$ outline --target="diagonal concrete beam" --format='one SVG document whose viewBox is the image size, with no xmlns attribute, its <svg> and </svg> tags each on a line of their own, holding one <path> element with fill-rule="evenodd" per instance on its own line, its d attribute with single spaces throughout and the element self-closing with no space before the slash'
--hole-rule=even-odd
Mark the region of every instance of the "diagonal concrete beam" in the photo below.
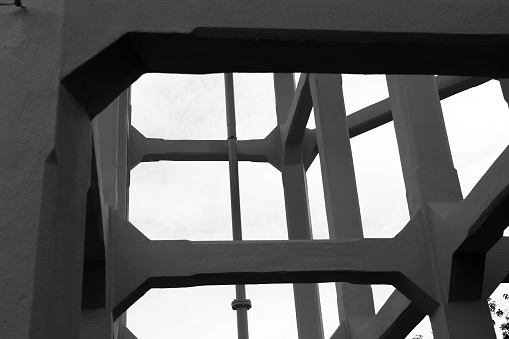
<svg viewBox="0 0 509 339">
<path fill-rule="evenodd" d="M 393 120 L 389 99 L 387 98 L 348 115 L 347 122 L 350 138 L 354 137 L 378 127 Z M 489 78 L 469 77 L 455 76 L 437 76 L 435 79 L 437 86 L 439 98 L 442 100 L 468 89 L 478 86 L 492 79 Z M 309 168 L 318 153 L 318 148 L 316 144 L 316 131 L 314 130 L 306 130 L 303 142 L 303 151 L 305 150 L 307 154 L 304 154 L 305 168 Z"/>
<path fill-rule="evenodd" d="M 295 91 L 290 109 L 284 125 L 281 131 L 283 144 L 298 144 L 302 142 L 313 105 L 310 91 L 308 74 L 302 73 Z"/>
<path fill-rule="evenodd" d="M 447 219 L 451 232 L 455 234 L 452 238 L 453 243 L 451 244 L 454 249 L 454 253 L 459 255 L 474 254 L 486 254 L 489 250 L 502 236 L 505 229 L 509 223 L 509 145 L 495 161 L 475 186 L 470 193 L 457 207 Z"/>
<path fill-rule="evenodd" d="M 389 99 L 388 98 L 366 107 L 347 116 L 347 120 L 349 128 L 349 133 L 351 138 L 380 126 L 393 120 Z M 435 79 L 438 91 L 439 97 L 442 100 L 461 92 L 484 83 L 492 79 L 488 78 L 451 76 L 436 76 Z"/>
<path fill-rule="evenodd" d="M 368 323 L 366 327 L 357 334 L 357 336 L 350 337 L 351 333 L 346 333 L 341 330 L 342 325 L 339 326 L 330 339 L 352 339 L 356 338 L 361 339 L 404 339 L 422 320 L 427 314 L 419 308 L 396 289 L 391 295 L 373 319 Z"/>
<path fill-rule="evenodd" d="M 360 284 L 376 283 L 400 285 L 408 284 L 401 271 L 412 272 L 400 258 L 416 257 L 415 244 L 408 244 L 406 238 L 382 239 L 360 239 L 348 241 L 330 240 L 308 241 L 252 241 L 234 242 L 150 241 L 130 223 L 114 213 L 110 219 L 115 221 L 114 245 L 112 258 L 113 268 L 113 301 L 115 317 L 122 313 L 150 288 L 170 288 L 209 285 L 285 283 L 310 283 L 344 281 Z"/>
<path fill-rule="evenodd" d="M 174 161 L 228 161 L 228 146 L 226 140 L 168 140 L 153 138 L 147 138 L 140 133 L 136 128 L 131 127 L 129 155 L 129 166 L 131 170 L 141 162 Z M 238 156 L 240 161 L 263 162 L 270 162 L 273 166 L 278 167 L 277 144 L 277 137 L 273 131 L 265 139 L 245 140 L 239 140 L 237 145 L 238 149 Z"/>
<path fill-rule="evenodd" d="M 404 339 L 420 322 L 425 317 L 426 313 L 397 290 L 395 290 L 366 328 L 359 333 L 359 339 Z"/>
<path fill-rule="evenodd" d="M 318 149 L 317 136 L 316 129 L 310 130 L 312 129 L 306 129 L 301 147 L 302 147 L 302 155 L 304 167 L 307 171 L 311 165 L 318 154 Z"/>
<path fill-rule="evenodd" d="M 493 264 L 497 265 L 492 253 L 497 253 L 503 242 L 497 246 L 509 221 L 509 146 L 501 154 L 475 186 L 470 193 L 453 211 L 445 221 L 444 244 L 444 251 L 450 256 L 445 263 L 445 272 L 449 275 L 448 290 L 448 300 L 455 301 L 473 300 L 480 298 L 501 282 L 498 277 L 494 282 L 491 276 L 497 272 L 486 271 Z M 494 251 L 489 255 L 490 251 L 495 245 Z M 488 264 L 485 259 L 491 260 Z M 466 279 L 469 283 L 465 284 Z"/>
</svg>

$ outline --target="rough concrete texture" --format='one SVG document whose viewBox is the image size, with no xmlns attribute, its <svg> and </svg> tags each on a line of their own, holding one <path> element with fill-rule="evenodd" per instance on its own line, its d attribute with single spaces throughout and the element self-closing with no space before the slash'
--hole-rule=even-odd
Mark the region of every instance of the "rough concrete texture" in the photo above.
<svg viewBox="0 0 509 339">
<path fill-rule="evenodd" d="M 259 0 L 220 0 L 204 2 L 121 0 L 100 1 L 26 0 L 26 9 L 13 6 L 0 6 L 0 169 L 0 335 L 6 338 L 132 338 L 122 313 L 149 289 L 220 284 L 278 283 L 303 283 L 295 291 L 300 339 L 323 336 L 316 283 L 328 281 L 367 285 L 377 283 L 392 284 L 398 289 L 376 315 L 372 314 L 369 288 L 340 288 L 342 323 L 334 338 L 403 338 L 424 316 L 429 314 L 436 339 L 495 338 L 484 298 L 507 278 L 507 242 L 501 235 L 509 220 L 509 150 L 505 150 L 466 198 L 461 197 L 443 123 L 439 100 L 489 80 L 478 76 L 500 79 L 504 97 L 508 99 L 509 58 L 509 4 L 504 0 L 431 2 L 414 0 L 362 1 L 288 0 L 270 2 Z M 207 73 L 208 72 L 304 72 L 295 90 L 289 74 L 276 73 L 278 124 L 266 139 L 239 142 L 238 160 L 267 161 L 282 172 L 290 242 L 197 242 L 149 241 L 127 221 L 129 170 L 141 161 L 176 160 L 227 160 L 225 142 L 149 140 L 130 128 L 129 85 L 145 72 Z M 362 239 L 348 139 L 385 123 L 394 118 L 409 204 L 410 221 L 394 239 Z M 344 118 L 338 76 L 314 74 L 321 73 L 443 74 L 447 77 L 388 75 L 390 97 Z M 322 152 L 328 216 L 332 241 L 313 241 L 310 229 L 305 172 L 318 153 Z M 312 105 L 317 112 L 319 128 L 314 132 L 305 128 Z M 103 111 L 92 129 L 90 119 Z"/>
<path fill-rule="evenodd" d="M 0 334 L 6 338 L 78 338 L 80 311 L 86 199 L 90 178 L 91 139 L 89 121 L 86 111 L 60 83 L 62 66 L 62 30 L 64 18 L 64 1 L 38 1 L 31 4 L 30 10 L 4 6 L 0 7 L 0 111 L 2 115 L 0 130 L 1 187 L 0 228 Z"/>
</svg>

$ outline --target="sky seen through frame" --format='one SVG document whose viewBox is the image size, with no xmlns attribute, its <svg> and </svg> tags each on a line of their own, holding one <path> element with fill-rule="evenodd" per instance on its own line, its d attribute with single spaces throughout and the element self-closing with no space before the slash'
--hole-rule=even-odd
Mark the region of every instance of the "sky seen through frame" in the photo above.
<svg viewBox="0 0 509 339">
<path fill-rule="evenodd" d="M 131 173 L 129 220 L 151 240 L 231 240 L 228 162 L 158 162 L 139 164 Z M 170 139 L 210 139 L 225 140 L 226 124 L 223 74 L 190 75 L 145 74 L 132 87 L 132 125 L 147 137 Z M 152 289 L 128 310 L 128 327 L 140 339 L 178 338 L 182 339 L 205 338 L 237 339 L 236 317 L 229 304 L 235 297 L 234 286 L 206 286 L 180 289 Z M 509 112 L 497 81 L 490 82 L 443 100 L 442 105 L 453 158 L 464 197 L 509 143 Z M 400 231 L 409 219 L 394 128 L 392 122 L 351 139 L 364 234 L 368 238 L 392 237 Z M 269 164 L 240 162 L 239 169 L 243 236 L 245 240 L 287 240 L 283 190 L 280 172 Z M 272 74 L 236 74 L 234 78 L 238 140 L 262 139 L 276 127 L 275 101 Z M 273 285 L 247 285 L 247 295 L 254 307 L 248 312 L 250 339 L 297 338 L 292 284 Z M 343 75 L 343 88 L 347 115 L 389 96 L 384 75 Z M 319 159 L 317 157 L 307 172 L 309 198 L 314 239 L 328 239 L 325 209 Z M 334 283 L 319 284 L 325 338 L 329 338 L 339 324 Z M 394 289 L 383 285 L 373 287 L 376 311 L 380 308 Z M 412 338 L 415 333 L 423 334 L 425 339 L 432 338 L 430 321 L 426 318 L 407 338 Z M 493 297 L 507 293 L 507 287 L 501 285 Z M 314 128 L 313 112 L 307 128 Z"/>
</svg>

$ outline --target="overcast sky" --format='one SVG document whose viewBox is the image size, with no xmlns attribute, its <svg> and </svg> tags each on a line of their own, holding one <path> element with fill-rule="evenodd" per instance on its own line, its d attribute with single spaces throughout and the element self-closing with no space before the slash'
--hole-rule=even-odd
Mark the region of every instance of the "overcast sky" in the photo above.
<svg viewBox="0 0 509 339">
<path fill-rule="evenodd" d="M 150 239 L 231 240 L 228 162 L 161 162 L 140 164 L 132 171 L 130 193 L 130 221 Z M 186 75 L 146 74 L 132 86 L 132 124 L 147 137 L 170 139 L 226 139 L 226 125 L 223 74 L 194 76 Z M 153 289 L 128 310 L 128 326 L 138 339 L 175 338 L 184 339 L 209 338 L 236 339 L 236 315 L 229 305 L 235 296 L 233 285 L 174 289 Z M 489 166 L 509 143 L 509 113 L 497 81 L 490 82 L 442 101 L 442 105 L 454 162 L 459 174 L 463 195 L 467 195 Z M 392 237 L 400 231 L 409 219 L 393 122 L 351 139 L 365 237 Z M 269 164 L 241 162 L 239 168 L 243 235 L 245 240 L 287 240 L 287 235 L 281 173 Z M 237 121 L 238 140 L 264 138 L 276 125 L 275 104 L 272 74 L 234 74 Z M 247 285 L 247 294 L 254 306 L 248 313 L 251 339 L 297 338 L 292 286 L 288 284 L 275 285 Z M 346 109 L 348 114 L 387 97 L 388 93 L 384 75 L 343 75 L 343 84 Z M 308 171 L 308 186 L 314 239 L 327 239 L 328 235 L 319 161 L 317 157 Z M 334 285 L 320 284 L 321 300 L 325 337 L 329 338 L 339 324 Z M 392 286 L 373 286 L 376 310 L 380 308 L 393 290 Z M 425 320 L 413 333 L 421 333 L 426 338 L 432 338 L 429 320 Z M 312 117 L 307 127 L 315 128 Z"/>
</svg>

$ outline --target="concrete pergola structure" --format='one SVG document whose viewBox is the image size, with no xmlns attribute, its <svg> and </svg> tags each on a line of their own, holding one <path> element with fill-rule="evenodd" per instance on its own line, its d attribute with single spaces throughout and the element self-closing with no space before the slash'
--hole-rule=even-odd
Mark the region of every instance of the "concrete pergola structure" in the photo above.
<svg viewBox="0 0 509 339">
<path fill-rule="evenodd" d="M 439 100 L 492 78 L 499 79 L 507 101 L 509 92 L 509 36 L 509 4 L 502 0 L 429 2 L 419 0 L 357 1 L 294 0 L 132 1 L 25 0 L 26 9 L 0 6 L 0 113 L 1 204 L 0 213 L 0 333 L 7 338 L 133 338 L 123 321 L 122 313 L 148 289 L 221 284 L 294 283 L 300 339 L 323 337 L 315 283 L 336 281 L 341 325 L 332 338 L 403 338 L 424 317 L 429 314 L 435 338 L 495 338 L 486 298 L 507 276 L 509 268 L 508 245 L 502 233 L 509 221 L 509 149 L 504 151 L 466 198 L 462 196 L 449 148 Z M 265 140 L 238 141 L 240 161 L 267 161 L 282 171 L 290 241 L 197 242 L 148 240 L 127 221 L 129 169 L 141 161 L 176 160 L 227 160 L 227 141 L 170 141 L 147 139 L 130 127 L 128 86 L 146 72 L 189 73 L 236 72 L 274 72 L 278 125 Z M 395 125 L 411 219 L 401 232 L 393 239 L 363 239 L 349 139 L 393 119 Z M 387 75 L 390 98 L 345 117 L 340 73 L 381 73 Z M 311 241 L 304 174 L 319 150 L 331 240 Z M 391 284 L 397 289 L 375 316 L 369 284 Z M 312 106 L 316 114 L 317 131 L 305 129 Z M 290 72 L 304 72 L 295 90 Z"/>
</svg>

